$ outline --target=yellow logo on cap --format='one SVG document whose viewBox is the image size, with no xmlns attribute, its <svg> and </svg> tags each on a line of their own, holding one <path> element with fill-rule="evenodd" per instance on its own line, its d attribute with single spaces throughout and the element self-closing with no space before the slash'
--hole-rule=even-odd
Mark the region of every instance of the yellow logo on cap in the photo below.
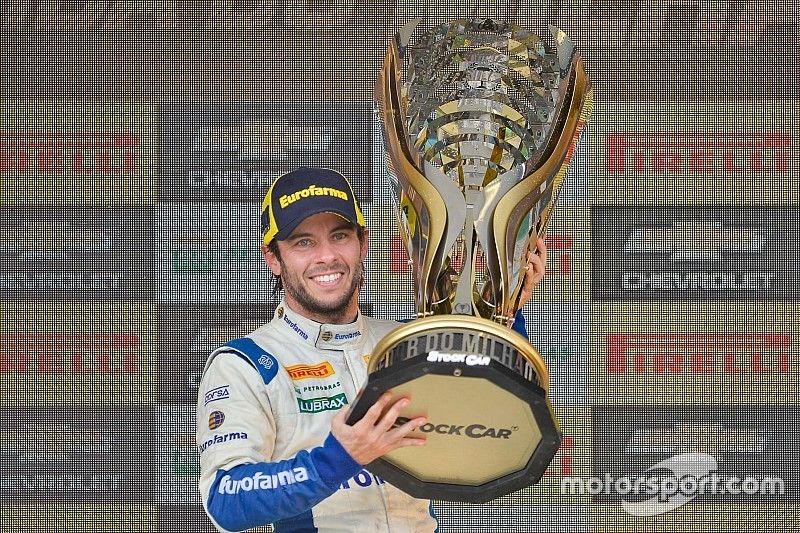
<svg viewBox="0 0 800 533">
<path fill-rule="evenodd" d="M 318 187 L 315 185 L 310 185 L 310 186 L 297 192 L 281 196 L 279 201 L 281 208 L 285 208 L 303 198 L 306 198 L 314 196 L 332 196 L 347 201 L 349 198 L 346 192 L 330 187 Z"/>
</svg>

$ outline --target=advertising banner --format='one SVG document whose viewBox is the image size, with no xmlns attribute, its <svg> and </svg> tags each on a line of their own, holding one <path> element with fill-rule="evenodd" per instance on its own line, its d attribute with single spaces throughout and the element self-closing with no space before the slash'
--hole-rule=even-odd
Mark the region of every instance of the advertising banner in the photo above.
<svg viewBox="0 0 800 533">
<path fill-rule="evenodd" d="M 0 523 L 14 531 L 22 530 L 32 533 L 52 533 L 55 529 L 61 533 L 113 532 L 118 533 L 153 533 L 158 532 L 156 520 L 156 506 L 144 504 L 83 503 L 81 504 L 43 503 L 14 504 L 10 505 L 4 503 L 0 508 Z"/>
<path fill-rule="evenodd" d="M 90 302 L 51 302 L 47 303 L 1 302 L 0 307 L 0 407 L 29 406 L 99 407 L 133 405 L 148 405 L 154 403 L 154 376 L 156 307 L 150 303 L 107 304 Z"/>
<path fill-rule="evenodd" d="M 698 405 L 747 403 L 753 405 L 795 403 L 800 379 L 798 358 L 800 323 L 800 307 L 791 304 L 717 303 L 648 303 L 634 304 L 596 304 L 592 306 L 589 397 L 592 404 L 694 404 Z"/>
<path fill-rule="evenodd" d="M 573 477 L 585 477 L 591 475 L 592 426 L 591 421 L 592 417 L 591 408 L 563 407 L 553 407 L 562 432 L 562 443 L 556 455 L 537 484 L 500 499 L 499 503 L 508 498 L 508 503 L 522 508 L 536 504 L 558 505 L 563 504 L 588 504 L 591 500 L 590 495 L 584 495 L 564 493 L 562 487 L 564 480 Z"/>
<path fill-rule="evenodd" d="M 587 401 L 589 346 L 589 304 L 565 303 L 529 303 L 524 309 L 527 330 L 531 344 L 539 351 L 546 361 L 550 377 L 549 397 L 555 406 L 576 406 L 585 405 Z"/>
<path fill-rule="evenodd" d="M 194 505 L 159 505 L 157 509 L 157 515 L 158 531 L 164 533 L 173 533 L 177 531 L 189 531 L 193 533 L 218 533 L 219 530 L 212 524 L 205 511 L 202 504 L 198 503 Z M 268 531 L 268 528 L 257 528 L 252 531 Z"/>
<path fill-rule="evenodd" d="M 0 422 L 5 429 L 1 437 L 0 460 L 5 467 L 0 475 L 0 495 L 5 502 L 32 503 L 51 500 L 65 503 L 130 502 L 147 502 L 152 500 L 155 477 L 155 422 L 150 411 L 139 409 L 66 409 L 62 408 L 32 409 L 0 409 Z"/>
<path fill-rule="evenodd" d="M 152 232 L 153 214 L 149 208 L 57 208 L 32 207 L 28 208 L 0 208 L 0 288 L 3 298 L 37 300 L 142 300 L 152 295 L 154 258 L 153 249 L 154 236 Z"/>
<path fill-rule="evenodd" d="M 603 251 L 594 255 L 592 263 L 592 299 L 597 300 L 795 300 L 800 297 L 800 209 L 793 207 L 720 206 L 716 207 L 612 207 L 592 206 L 592 250 Z"/>
<path fill-rule="evenodd" d="M 589 160 L 591 200 L 592 204 L 635 205 L 694 205 L 793 204 L 800 200 L 800 183 L 798 179 L 800 151 L 799 107 L 796 101 L 749 101 L 744 104 L 730 102 L 598 102 L 589 134 L 596 136 L 590 143 L 592 153 Z"/>
<path fill-rule="evenodd" d="M 228 341 L 248 334 L 272 319 L 277 302 L 265 302 L 261 304 L 241 305 L 184 306 L 180 305 L 160 305 L 158 309 L 158 344 L 160 348 L 158 356 L 158 403 L 163 404 L 191 404 L 192 408 L 196 405 L 198 388 L 207 357 L 215 349 Z"/>
<path fill-rule="evenodd" d="M 434 510 L 439 521 L 438 532 L 443 533 L 479 533 L 484 531 L 545 533 L 557 532 L 574 533 L 590 531 L 590 506 L 586 504 L 551 504 L 521 503 L 515 500 L 515 493 L 484 504 L 476 504 L 444 502 L 433 502 Z"/>
<path fill-rule="evenodd" d="M 201 504 L 198 483 L 200 473 L 198 447 L 196 437 L 196 416 L 197 410 L 195 405 L 160 405 L 157 410 L 158 430 L 158 484 L 154 500 L 160 504 Z"/>
<path fill-rule="evenodd" d="M 753 406 L 749 405 L 693 407 L 678 406 L 594 407 L 592 412 L 594 456 L 592 478 L 573 488 L 591 492 L 595 515 L 635 530 L 673 531 L 678 519 L 684 520 L 681 530 L 701 530 L 700 523 L 717 531 L 778 530 L 797 518 L 797 503 L 800 498 L 800 478 L 796 470 L 786 467 L 798 461 L 798 439 L 796 431 L 799 416 L 796 407 Z M 716 514 L 722 511 L 732 516 L 721 518 Z M 737 515 L 739 526 L 733 523 Z"/>
<path fill-rule="evenodd" d="M 302 165 L 332 168 L 348 177 L 360 202 L 369 203 L 372 197 L 372 158 L 371 105 L 367 102 L 291 101 L 267 101 L 239 103 L 166 102 L 160 106 L 160 200 L 170 202 L 261 202 L 270 184 L 276 177 Z"/>
<path fill-rule="evenodd" d="M 542 283 L 534 292 L 531 301 L 539 303 L 554 302 L 588 302 L 590 297 L 590 221 L 588 208 L 565 207 L 554 211 L 545 239 L 547 246 L 547 273 Z M 400 312 L 414 313 L 411 281 L 411 269 L 406 248 L 399 234 L 393 206 L 389 205 L 373 206 L 365 208 L 365 216 L 370 229 L 369 246 L 370 251 L 367 260 L 367 282 L 365 286 L 365 296 L 378 305 L 395 305 Z M 478 255 L 478 272 L 482 272 L 482 255 Z"/>
<path fill-rule="evenodd" d="M 41 100 L 1 100 L 0 106 L 0 205 L 27 205 L 34 204 L 57 205 L 145 205 L 155 203 L 157 142 L 153 108 L 147 103 L 115 103 L 86 100 L 77 101 Z"/>
<path fill-rule="evenodd" d="M 260 204 L 202 203 L 198 204 L 159 204 L 157 217 L 159 298 L 162 303 L 190 304 L 195 303 L 256 303 L 266 301 L 270 298 L 274 281 L 261 255 Z"/>
</svg>

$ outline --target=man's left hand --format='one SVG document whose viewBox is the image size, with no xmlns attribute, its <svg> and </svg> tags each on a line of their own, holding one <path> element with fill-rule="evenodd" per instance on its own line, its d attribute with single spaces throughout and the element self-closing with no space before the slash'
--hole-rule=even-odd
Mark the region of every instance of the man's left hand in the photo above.
<svg viewBox="0 0 800 533">
<path fill-rule="evenodd" d="M 547 257 L 547 249 L 544 239 L 538 238 L 536 244 L 536 250 L 527 252 L 527 260 L 526 273 L 520 299 L 519 306 L 521 308 L 529 301 L 535 288 L 539 285 L 544 277 L 546 271 Z"/>
</svg>

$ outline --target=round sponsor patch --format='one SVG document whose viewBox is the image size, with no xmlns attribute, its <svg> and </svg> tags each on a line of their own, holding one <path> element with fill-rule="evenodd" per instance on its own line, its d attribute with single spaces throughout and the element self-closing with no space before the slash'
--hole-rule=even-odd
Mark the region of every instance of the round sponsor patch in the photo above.
<svg viewBox="0 0 800 533">
<path fill-rule="evenodd" d="M 208 425 L 209 429 L 214 430 L 220 427 L 223 423 L 225 419 L 224 413 L 220 411 L 213 411 L 209 416 Z"/>
</svg>

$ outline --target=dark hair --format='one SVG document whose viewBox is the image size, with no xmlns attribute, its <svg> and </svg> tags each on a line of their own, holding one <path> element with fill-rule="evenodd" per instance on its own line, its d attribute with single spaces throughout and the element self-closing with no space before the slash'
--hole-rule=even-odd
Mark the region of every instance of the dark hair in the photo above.
<svg viewBox="0 0 800 533">
<path fill-rule="evenodd" d="M 281 258 L 277 239 L 273 239 L 267 246 L 267 248 L 276 258 L 280 263 Z M 272 296 L 278 295 L 283 288 L 281 277 L 278 275 L 274 275 L 275 281 L 272 291 Z M 365 228 L 356 224 L 351 225 L 355 226 L 356 232 L 359 242 L 363 245 L 365 238 Z"/>
</svg>

